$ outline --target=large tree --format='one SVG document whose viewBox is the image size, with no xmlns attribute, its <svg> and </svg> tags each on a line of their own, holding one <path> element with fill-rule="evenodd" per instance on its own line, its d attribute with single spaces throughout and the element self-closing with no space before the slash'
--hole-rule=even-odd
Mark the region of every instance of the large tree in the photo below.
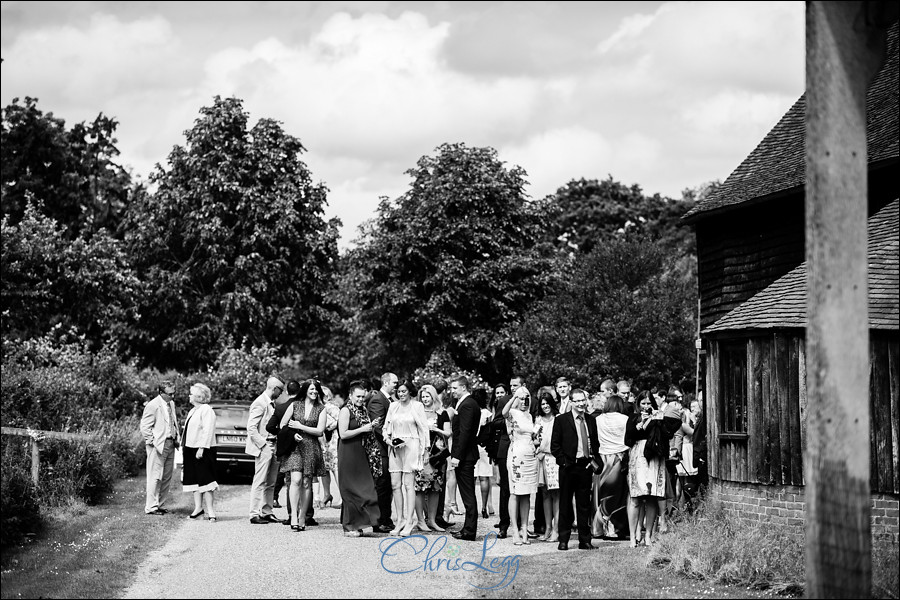
<svg viewBox="0 0 900 600">
<path fill-rule="evenodd" d="M 240 99 L 215 97 L 213 106 L 202 108 L 193 128 L 186 132 L 186 146 L 176 146 L 168 156 L 169 169 L 158 168 L 151 176 L 153 195 L 130 206 L 126 236 L 136 268 L 146 286 L 141 305 L 141 317 L 130 337 L 136 351 L 159 366 L 198 366 L 211 363 L 221 348 L 245 342 L 257 346 L 267 343 L 289 350 L 301 349 L 329 316 L 324 295 L 333 282 L 339 221 L 323 219 L 327 189 L 322 183 L 313 183 L 308 167 L 298 158 L 305 149 L 299 139 L 286 133 L 277 121 L 261 118 L 251 129 Z"/>
<path fill-rule="evenodd" d="M 130 196 L 142 189 L 133 187 L 129 173 L 115 161 L 119 154 L 114 136 L 118 122 L 101 114 L 91 123 L 79 123 L 67 130 L 63 119 L 37 109 L 37 99 L 26 97 L 22 105 L 17 97 L 2 112 L 2 127 L 0 131 L 0 167 L 2 190 L 0 210 L 13 226 L 23 218 L 29 197 L 39 199 L 38 210 L 62 224 L 69 239 L 82 235 L 90 236 L 102 227 L 115 232 Z"/>
<path fill-rule="evenodd" d="M 609 236 L 586 254 L 577 254 L 571 265 L 569 275 L 555 292 L 534 307 L 517 331 L 519 366 L 534 382 L 552 382 L 557 376 L 567 376 L 577 384 L 594 389 L 606 378 L 629 378 L 641 387 L 680 382 L 692 374 L 696 300 L 695 282 L 693 278 L 672 267 L 672 253 L 658 244 L 637 237 Z"/>
<path fill-rule="evenodd" d="M 362 230 L 355 249 L 349 254 L 349 278 L 356 292 L 347 294 L 351 314 L 357 313 L 364 329 L 374 331 L 381 349 L 366 349 L 374 357 L 391 357 L 385 367 L 408 372 L 422 366 L 435 351 L 447 352 L 461 368 L 479 370 L 487 375 L 508 374 L 512 366 L 511 332 L 530 304 L 543 296 L 552 270 L 552 247 L 540 243 L 546 213 L 544 205 L 529 201 L 524 193 L 525 173 L 520 167 L 506 167 L 493 148 L 470 148 L 461 143 L 439 145 L 434 156 L 423 156 L 408 173 L 413 178 L 408 190 L 395 200 L 383 198 L 373 219 Z"/>
</svg>

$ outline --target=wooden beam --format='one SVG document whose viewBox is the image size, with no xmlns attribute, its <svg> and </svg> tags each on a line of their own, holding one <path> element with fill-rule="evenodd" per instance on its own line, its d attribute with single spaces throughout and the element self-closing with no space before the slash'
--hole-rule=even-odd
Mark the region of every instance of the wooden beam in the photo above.
<svg viewBox="0 0 900 600">
<path fill-rule="evenodd" d="M 876 2 L 808 1 L 806 7 L 806 179 L 807 337 L 809 417 L 806 470 L 806 595 L 815 598 L 869 598 L 871 590 L 870 460 L 869 374 L 869 344 L 867 286 L 867 178 L 866 95 L 869 83 L 884 61 L 885 26 L 871 23 Z"/>
</svg>

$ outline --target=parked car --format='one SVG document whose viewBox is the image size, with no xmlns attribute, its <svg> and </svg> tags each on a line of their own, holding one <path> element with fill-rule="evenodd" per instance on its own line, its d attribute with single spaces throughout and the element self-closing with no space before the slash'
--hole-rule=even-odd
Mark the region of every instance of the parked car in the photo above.
<svg viewBox="0 0 900 600">
<path fill-rule="evenodd" d="M 247 425 L 250 405 L 236 400 L 225 400 L 210 403 L 217 416 L 215 435 L 216 439 L 217 463 L 218 472 L 224 476 L 231 475 L 252 475 L 254 471 L 255 458 L 245 452 L 245 447 L 247 435 Z"/>
</svg>

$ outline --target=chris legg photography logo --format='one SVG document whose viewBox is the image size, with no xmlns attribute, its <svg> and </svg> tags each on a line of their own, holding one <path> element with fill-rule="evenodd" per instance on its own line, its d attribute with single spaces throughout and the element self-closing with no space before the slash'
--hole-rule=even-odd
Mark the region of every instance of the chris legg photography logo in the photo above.
<svg viewBox="0 0 900 600">
<path fill-rule="evenodd" d="M 478 589 L 489 590 L 501 589 L 512 583 L 518 572 L 520 555 L 489 556 L 489 552 L 497 541 L 497 533 L 490 532 L 485 536 L 478 560 L 466 560 L 462 553 L 462 548 L 460 544 L 448 541 L 447 536 L 427 537 L 423 535 L 416 535 L 400 538 L 389 537 L 382 540 L 379 546 L 382 568 L 389 573 L 403 575 L 420 571 L 426 573 L 451 572 L 460 572 L 466 574 L 486 573 L 489 585 L 479 585 L 468 580 L 469 585 Z"/>
</svg>

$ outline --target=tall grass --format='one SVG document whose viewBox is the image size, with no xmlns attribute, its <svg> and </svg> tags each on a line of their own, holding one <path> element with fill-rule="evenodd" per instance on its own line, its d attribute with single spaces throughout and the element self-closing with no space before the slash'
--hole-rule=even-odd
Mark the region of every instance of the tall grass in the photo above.
<svg viewBox="0 0 900 600">
<path fill-rule="evenodd" d="M 671 520 L 670 533 L 661 536 L 650 552 L 649 560 L 651 565 L 695 579 L 788 595 L 802 594 L 805 572 L 804 544 L 802 536 L 793 535 L 783 528 L 773 527 L 768 523 L 742 521 L 726 513 L 718 502 L 705 498 L 700 501 L 693 513 L 679 515 Z"/>
</svg>

